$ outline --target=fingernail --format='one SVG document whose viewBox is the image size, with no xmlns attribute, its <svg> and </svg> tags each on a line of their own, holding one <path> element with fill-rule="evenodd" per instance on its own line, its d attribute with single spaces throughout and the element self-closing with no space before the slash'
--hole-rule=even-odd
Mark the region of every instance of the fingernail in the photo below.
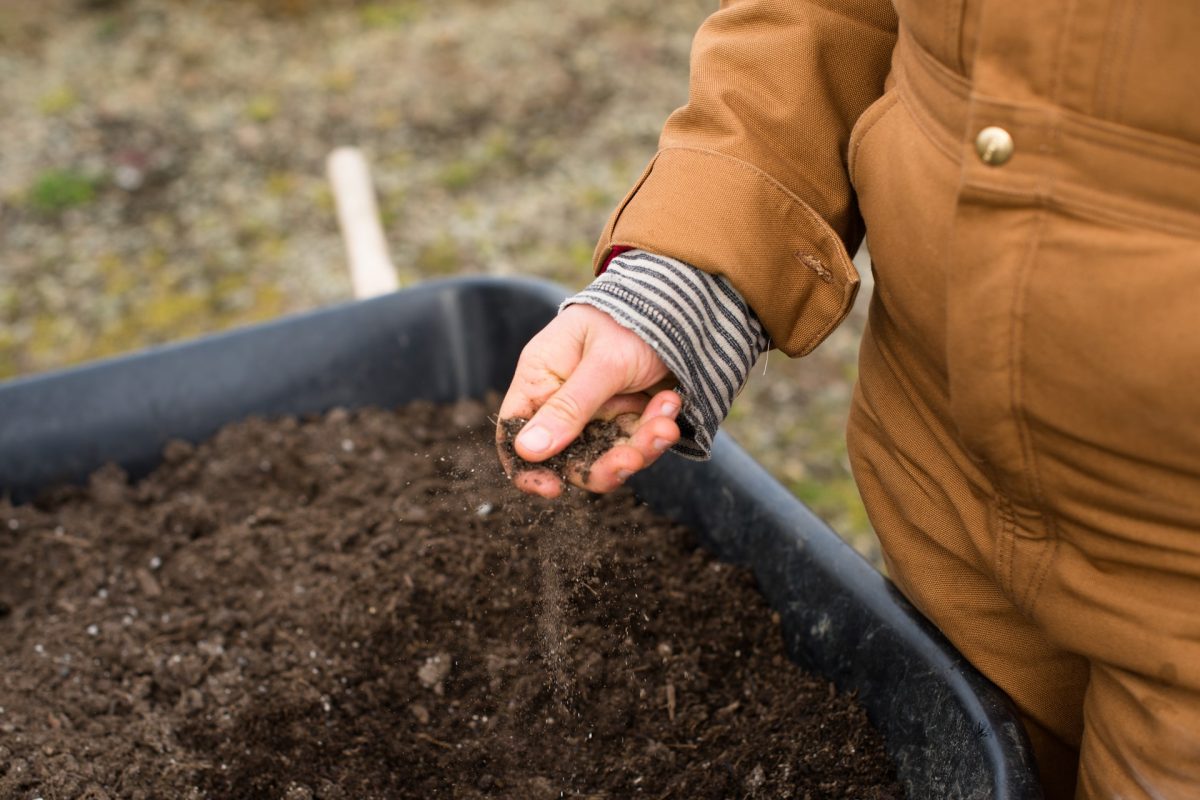
<svg viewBox="0 0 1200 800">
<path fill-rule="evenodd" d="M 678 410 L 678 406 L 676 404 L 667 402 L 662 405 L 662 415 L 664 416 L 673 417 Z"/>
<path fill-rule="evenodd" d="M 519 435 L 517 440 L 523 448 L 530 452 L 539 453 L 548 449 L 551 444 L 551 435 L 549 431 L 543 427 L 539 426 L 533 426 L 522 431 Z"/>
<path fill-rule="evenodd" d="M 659 452 L 665 452 L 670 445 L 670 442 L 661 438 L 655 438 L 652 443 L 654 449 Z"/>
<path fill-rule="evenodd" d="M 623 483 L 632 475 L 632 472 L 627 470 L 618 470 L 617 473 L 618 480 Z"/>
</svg>

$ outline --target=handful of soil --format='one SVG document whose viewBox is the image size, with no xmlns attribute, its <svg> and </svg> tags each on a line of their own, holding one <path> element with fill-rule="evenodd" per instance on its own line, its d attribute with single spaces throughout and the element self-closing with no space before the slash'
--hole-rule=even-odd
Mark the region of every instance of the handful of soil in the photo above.
<svg viewBox="0 0 1200 800">
<path fill-rule="evenodd" d="M 779 626 L 746 572 L 712 559 L 681 526 L 655 516 L 627 491 L 537 504 L 513 488 L 496 465 L 493 430 L 481 404 L 442 408 L 419 404 L 396 411 L 334 411 L 319 418 L 240 421 L 199 446 L 173 442 L 155 472 L 132 486 L 115 466 L 98 471 L 87 486 L 55 489 L 30 506 L 0 501 L 0 635 L 0 797 L 345 800 L 361 798 L 839 798 L 897 800 L 902 796 L 880 742 L 853 699 L 797 669 L 784 656 Z"/>
<path fill-rule="evenodd" d="M 627 435 L 621 424 L 622 416 L 611 420 L 591 420 L 578 437 L 559 453 L 541 462 L 530 462 L 520 457 L 515 449 L 514 440 L 529 420 L 525 418 L 515 417 L 499 421 L 503 438 L 498 442 L 503 457 L 509 460 L 514 475 L 531 470 L 549 470 L 566 483 L 569 479 L 569 470 L 576 470 L 586 484 L 591 467 L 597 459 L 615 445 L 625 440 Z M 635 419 L 637 415 L 621 415 Z"/>
</svg>

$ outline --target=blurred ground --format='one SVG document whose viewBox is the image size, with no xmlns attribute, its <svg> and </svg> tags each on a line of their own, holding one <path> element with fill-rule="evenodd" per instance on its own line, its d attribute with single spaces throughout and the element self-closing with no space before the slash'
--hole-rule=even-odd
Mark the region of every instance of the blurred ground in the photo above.
<svg viewBox="0 0 1200 800">
<path fill-rule="evenodd" d="M 333 146 L 352 144 L 364 148 L 372 163 L 390 244 L 405 282 L 469 272 L 538 275 L 578 288 L 588 281 L 590 253 L 603 221 L 651 156 L 663 118 L 686 99 L 686 63 L 691 37 L 714 0 L 393 0 L 384 2 L 252 0 L 5 0 L 0 9 L 0 379 L 348 299 L 350 290 L 322 161 Z M 758 367 L 726 428 L 770 470 L 866 555 L 878 561 L 877 548 L 846 464 L 843 430 L 865 305 L 862 298 L 854 315 L 817 353 L 797 363 L 775 354 Z"/>
</svg>

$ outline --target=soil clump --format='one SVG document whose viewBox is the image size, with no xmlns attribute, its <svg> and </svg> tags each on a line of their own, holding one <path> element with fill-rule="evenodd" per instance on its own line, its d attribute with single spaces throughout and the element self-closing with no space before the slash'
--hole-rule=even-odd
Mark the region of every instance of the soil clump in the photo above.
<svg viewBox="0 0 1200 800">
<path fill-rule="evenodd" d="M 529 420 L 525 418 L 515 417 L 499 421 L 503 436 L 499 445 L 506 457 L 510 459 L 514 474 L 540 469 L 552 471 L 567 485 L 571 471 L 577 471 L 586 484 L 591 467 L 595 461 L 615 444 L 626 439 L 626 434 L 617 421 L 593 420 L 588 422 L 579 436 L 559 453 L 541 462 L 530 462 L 519 456 L 515 448 L 514 440 Z"/>
<path fill-rule="evenodd" d="M 481 403 L 444 408 L 419 403 L 396 412 L 334 410 L 320 417 L 236 422 L 202 445 L 172 442 L 155 472 L 132 485 L 117 467 L 102 468 L 86 486 L 59 488 L 17 508 L 0 499 L 0 798 L 373 798 L 841 798 L 897 800 L 902 796 L 877 737 L 852 699 L 794 667 L 784 656 L 778 624 L 744 571 L 712 559 L 683 527 L 656 517 L 626 490 L 600 498 L 572 490 L 554 504 L 522 495 L 509 485 L 496 462 L 493 428 Z"/>
</svg>

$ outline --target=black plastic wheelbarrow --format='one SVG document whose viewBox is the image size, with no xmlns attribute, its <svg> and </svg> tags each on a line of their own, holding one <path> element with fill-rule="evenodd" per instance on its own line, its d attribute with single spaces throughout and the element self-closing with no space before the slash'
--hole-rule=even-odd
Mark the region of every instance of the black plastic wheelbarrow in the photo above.
<svg viewBox="0 0 1200 800">
<path fill-rule="evenodd" d="M 554 315 L 563 290 L 540 282 L 475 278 L 431 283 L 414 289 L 56 373 L 0 384 L 0 490 L 19 502 L 52 483 L 81 480 L 105 462 L 116 462 L 137 478 L 154 467 L 168 438 L 204 439 L 226 423 L 250 415 L 304 414 L 339 406 L 394 406 L 416 399 L 447 402 L 505 388 L 522 345 Z M 634 481 L 635 491 L 657 510 L 691 526 L 705 544 L 723 559 L 750 567 L 772 607 L 781 614 L 788 652 L 795 661 L 855 694 L 881 733 L 910 799 L 1011 800 L 1041 798 L 1027 738 L 1008 699 L 965 661 L 892 585 L 726 437 L 718 437 L 712 462 L 698 464 L 670 457 Z"/>
</svg>

